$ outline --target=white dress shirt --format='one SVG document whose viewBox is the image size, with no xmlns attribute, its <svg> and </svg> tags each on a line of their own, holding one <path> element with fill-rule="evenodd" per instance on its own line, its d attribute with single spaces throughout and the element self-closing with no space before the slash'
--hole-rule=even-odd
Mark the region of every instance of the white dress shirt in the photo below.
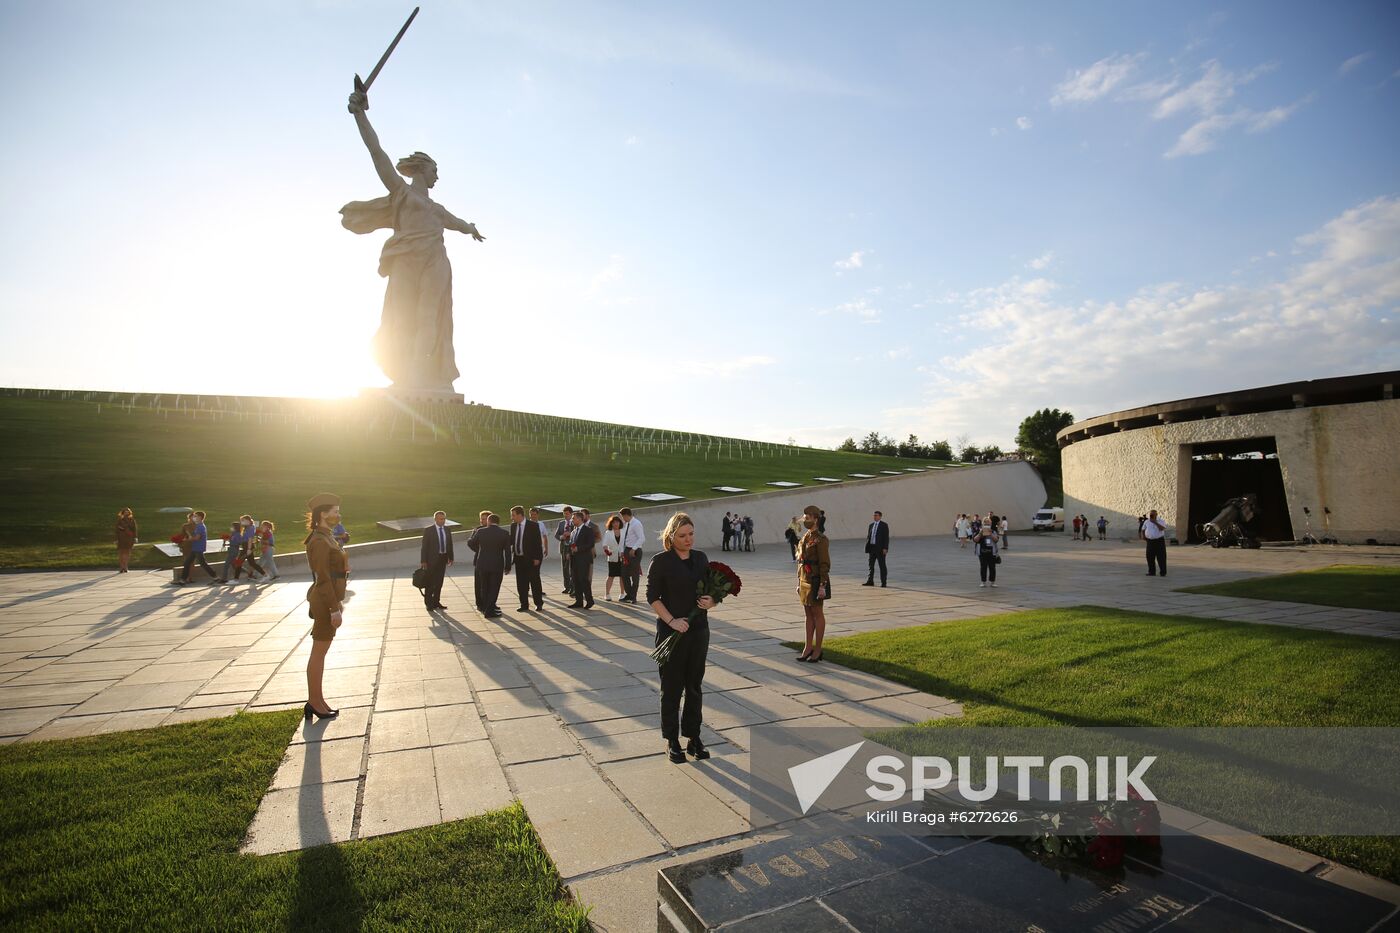
<svg viewBox="0 0 1400 933">
<path fill-rule="evenodd" d="M 1155 519 L 1149 518 L 1144 522 L 1143 529 L 1144 537 L 1148 540 L 1155 540 L 1165 537 L 1165 521 L 1159 516 Z M 1156 523 L 1160 523 L 1164 527 L 1159 527 Z"/>
<path fill-rule="evenodd" d="M 641 549 L 645 541 L 645 534 L 641 521 L 634 516 L 623 528 L 622 547 L 626 549 Z"/>
</svg>

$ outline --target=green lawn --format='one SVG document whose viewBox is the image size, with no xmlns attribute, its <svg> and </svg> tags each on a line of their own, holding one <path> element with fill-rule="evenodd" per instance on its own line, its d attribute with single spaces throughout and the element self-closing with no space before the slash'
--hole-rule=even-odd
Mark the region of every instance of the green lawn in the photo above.
<svg viewBox="0 0 1400 933">
<path fill-rule="evenodd" d="M 831 661 L 964 702 L 964 718 L 934 722 L 929 728 L 976 726 L 1400 726 L 1400 642 L 1301 629 L 1089 607 L 1028 612 L 836 638 L 826 641 L 823 651 Z M 1283 840 L 1394 881 L 1400 881 L 1400 841 L 1392 837 L 1290 837 Z"/>
<path fill-rule="evenodd" d="M 83 739 L 12 745 L 0 749 L 0 783 L 6 798 L 0 813 L 0 927 L 11 929 L 116 929 L 223 930 L 427 928 L 491 931 L 587 931 L 586 910 L 563 898 L 557 876 L 519 805 L 478 817 L 382 838 L 261 857 L 238 855 L 238 848 L 292 734 L 296 712 L 256 714 Z"/>
<path fill-rule="evenodd" d="M 504 513 L 511 506 L 566 501 L 596 509 L 622 507 L 636 493 L 668 492 L 694 499 L 721 496 L 709 487 L 726 484 L 761 492 L 774 479 L 812 484 L 812 477 L 932 464 L 870 455 L 729 441 L 462 406 L 444 425 L 424 425 L 382 403 L 306 403 L 294 423 L 253 415 L 193 415 L 142 408 L 128 410 L 73 400 L 0 397 L 0 485 L 7 493 L 6 521 L 0 531 L 0 567 L 94 567 L 115 565 L 112 529 L 118 508 L 130 506 L 136 511 L 143 543 L 167 542 L 184 517 L 156 512 L 161 507 L 187 506 L 208 511 L 210 534 L 220 534 L 244 511 L 278 523 L 281 551 L 300 550 L 304 501 L 321 490 L 341 493 L 346 524 L 356 543 L 397 536 L 374 525 L 379 520 L 426 514 L 440 508 L 469 526 L 484 507 Z M 149 547 L 140 547 L 133 559 L 138 566 L 157 567 L 172 563 Z"/>
<path fill-rule="evenodd" d="M 1186 588 L 1184 592 L 1257 599 L 1275 600 L 1370 610 L 1400 611 L 1400 567 L 1338 565 L 1320 569 Z"/>
</svg>

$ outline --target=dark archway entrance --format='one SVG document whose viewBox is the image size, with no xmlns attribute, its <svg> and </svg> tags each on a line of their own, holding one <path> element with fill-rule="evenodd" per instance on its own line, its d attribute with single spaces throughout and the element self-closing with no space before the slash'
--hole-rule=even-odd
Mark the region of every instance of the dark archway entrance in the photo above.
<svg viewBox="0 0 1400 933">
<path fill-rule="evenodd" d="M 1263 437 L 1192 445 L 1188 542 L 1200 542 L 1198 526 L 1213 519 L 1227 500 L 1252 492 L 1258 497 L 1258 516 L 1250 531 L 1262 541 L 1292 541 L 1294 537 L 1274 437 Z"/>
</svg>

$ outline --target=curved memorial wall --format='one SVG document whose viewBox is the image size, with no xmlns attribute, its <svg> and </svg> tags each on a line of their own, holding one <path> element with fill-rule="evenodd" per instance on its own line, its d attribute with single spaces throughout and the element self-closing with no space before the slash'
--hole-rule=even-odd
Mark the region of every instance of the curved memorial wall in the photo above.
<svg viewBox="0 0 1400 933">
<path fill-rule="evenodd" d="M 1066 514 L 1108 518 L 1111 537 L 1136 538 L 1138 516 L 1155 507 L 1168 521 L 1170 535 L 1183 542 L 1198 540 L 1197 527 L 1215 516 L 1225 500 L 1251 492 L 1259 497 L 1258 534 L 1263 541 L 1300 540 L 1309 529 L 1318 538 L 1328 531 L 1342 543 L 1400 543 L 1400 401 L 1394 397 L 1400 371 L 1286 384 L 1164 403 L 1101 416 L 1073 424 L 1058 434 L 1062 455 Z"/>
</svg>

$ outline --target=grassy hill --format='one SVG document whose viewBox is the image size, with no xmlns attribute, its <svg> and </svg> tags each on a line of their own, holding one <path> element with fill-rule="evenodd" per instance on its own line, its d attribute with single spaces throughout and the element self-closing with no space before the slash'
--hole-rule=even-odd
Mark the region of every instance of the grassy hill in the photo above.
<svg viewBox="0 0 1400 933">
<path fill-rule="evenodd" d="M 298 550 L 305 499 L 322 490 L 341 494 L 347 527 L 356 543 L 398 536 L 374 525 L 379 520 L 426 514 L 440 508 L 468 525 L 482 508 L 504 512 L 512 505 L 566 501 L 596 509 L 620 508 L 636 493 L 667 492 L 695 499 L 721 496 L 709 487 L 725 484 L 760 491 L 768 481 L 785 480 L 813 485 L 811 478 L 932 464 L 907 460 L 547 416 L 475 406 L 404 406 L 381 400 L 313 400 L 42 391 L 0 389 L 0 482 L 9 505 L 0 538 L 0 568 L 114 566 L 112 528 L 118 508 L 129 505 L 136 513 L 143 543 L 168 541 L 184 517 L 156 512 L 161 507 L 187 506 L 208 511 L 211 535 L 245 511 L 278 523 L 280 550 Z M 163 566 L 171 562 L 144 545 L 134 554 L 133 565 Z"/>
</svg>

